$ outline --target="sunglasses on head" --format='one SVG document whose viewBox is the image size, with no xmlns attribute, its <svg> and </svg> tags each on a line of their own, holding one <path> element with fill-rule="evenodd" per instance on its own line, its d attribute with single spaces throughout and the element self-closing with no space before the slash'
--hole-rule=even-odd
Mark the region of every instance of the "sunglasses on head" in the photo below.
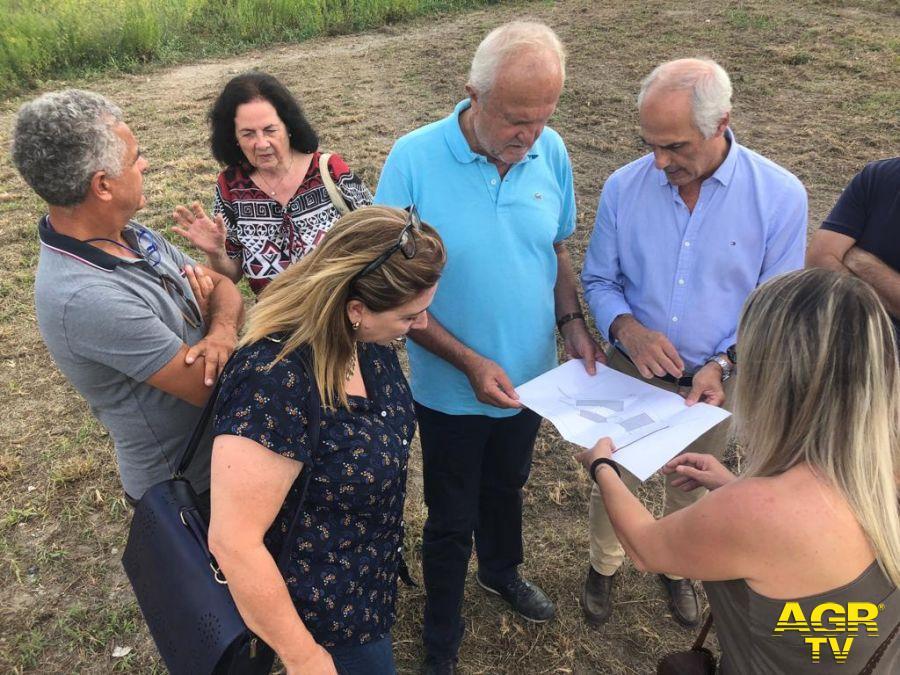
<svg viewBox="0 0 900 675">
<path fill-rule="evenodd" d="M 406 210 L 408 214 L 403 228 L 396 243 L 368 264 L 352 278 L 350 284 L 351 288 L 359 279 L 376 270 L 398 251 L 407 259 L 412 259 L 416 253 L 416 235 L 421 229 L 421 221 L 415 205 L 410 205 Z"/>
</svg>

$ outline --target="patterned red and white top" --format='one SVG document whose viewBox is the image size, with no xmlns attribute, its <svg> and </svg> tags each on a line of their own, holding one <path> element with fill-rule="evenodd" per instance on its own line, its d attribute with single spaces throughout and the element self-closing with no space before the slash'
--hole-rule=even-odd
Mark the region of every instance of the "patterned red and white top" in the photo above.
<svg viewBox="0 0 900 675">
<path fill-rule="evenodd" d="M 320 152 L 315 152 L 306 175 L 294 195 L 284 208 L 253 182 L 243 168 L 236 166 L 229 167 L 219 174 L 216 186 L 214 212 L 223 214 L 227 230 L 226 251 L 231 259 L 241 259 L 242 269 L 254 293 L 258 295 L 271 279 L 315 248 L 335 221 L 340 217 L 340 213 L 330 200 L 319 170 Z M 328 167 L 334 182 L 352 210 L 372 203 L 372 194 L 362 181 L 349 168 L 339 155 L 334 154 L 329 158 Z"/>
</svg>

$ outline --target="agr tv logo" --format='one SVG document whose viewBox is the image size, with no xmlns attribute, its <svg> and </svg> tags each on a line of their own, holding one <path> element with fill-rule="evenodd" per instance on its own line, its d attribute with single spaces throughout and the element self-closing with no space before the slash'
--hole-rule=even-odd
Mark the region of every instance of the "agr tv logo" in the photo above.
<svg viewBox="0 0 900 675">
<path fill-rule="evenodd" d="M 773 632 L 776 637 L 794 631 L 805 637 L 804 641 L 810 645 L 812 662 L 820 663 L 823 652 L 830 652 L 837 664 L 846 662 L 855 638 L 861 634 L 873 637 L 878 637 L 878 626 L 876 620 L 879 612 L 884 606 L 866 602 L 850 602 L 845 606 L 832 602 L 822 603 L 813 608 L 807 619 L 798 602 L 786 602 Z"/>
</svg>

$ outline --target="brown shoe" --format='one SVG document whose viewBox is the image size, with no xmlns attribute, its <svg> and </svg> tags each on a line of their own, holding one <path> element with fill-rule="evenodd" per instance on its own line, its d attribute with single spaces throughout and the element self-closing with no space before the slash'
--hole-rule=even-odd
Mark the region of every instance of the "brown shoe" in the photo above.
<svg viewBox="0 0 900 675">
<path fill-rule="evenodd" d="M 672 580 L 662 574 L 658 574 L 660 579 L 667 592 L 669 607 L 675 620 L 680 624 L 687 627 L 697 626 L 699 621 L 699 602 L 692 581 L 688 579 Z"/>
<path fill-rule="evenodd" d="M 587 577 L 581 593 L 581 603 L 587 622 L 591 625 L 596 627 L 602 625 L 610 618 L 612 611 L 611 597 L 615 574 L 607 576 L 597 572 L 589 565 Z"/>
</svg>

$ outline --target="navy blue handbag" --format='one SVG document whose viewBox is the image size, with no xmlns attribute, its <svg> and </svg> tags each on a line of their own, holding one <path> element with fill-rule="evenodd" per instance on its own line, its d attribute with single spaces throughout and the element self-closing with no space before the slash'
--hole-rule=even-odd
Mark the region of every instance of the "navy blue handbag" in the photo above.
<svg viewBox="0 0 900 675">
<path fill-rule="evenodd" d="M 122 561 L 143 615 L 165 665 L 173 675 L 253 675 L 270 673 L 275 656 L 273 650 L 247 628 L 229 592 L 227 582 L 207 546 L 207 524 L 198 507 L 198 498 L 190 483 L 183 478 L 210 420 L 219 391 L 217 383 L 171 479 L 152 486 L 137 503 Z M 308 412 L 311 448 L 317 447 L 320 415 L 320 401 L 313 383 Z M 284 574 L 289 550 L 288 542 L 293 542 L 301 511 L 298 507 L 277 561 L 279 570 Z M 303 500 L 309 479 L 309 466 L 305 466 L 295 484 Z M 312 381 L 312 372 L 306 358 L 299 358 Z"/>
</svg>

